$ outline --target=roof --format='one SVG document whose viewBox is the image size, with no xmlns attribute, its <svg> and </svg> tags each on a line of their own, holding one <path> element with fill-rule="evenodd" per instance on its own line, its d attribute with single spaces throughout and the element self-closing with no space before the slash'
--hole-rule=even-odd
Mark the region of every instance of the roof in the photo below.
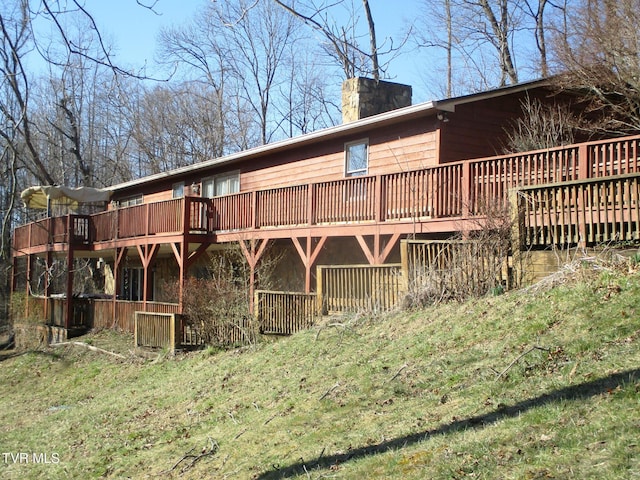
<svg viewBox="0 0 640 480">
<path fill-rule="evenodd" d="M 127 189 L 140 185 L 164 180 L 198 172 L 204 170 L 225 165 L 232 165 L 269 154 L 273 154 L 314 143 L 340 137 L 349 134 L 356 134 L 376 128 L 432 115 L 441 111 L 454 112 L 456 106 L 528 90 L 533 88 L 547 86 L 548 80 L 537 80 L 498 88 L 491 90 L 443 100 L 430 101 L 397 109 L 351 122 L 330 127 L 280 141 L 245 150 L 217 158 L 159 173 L 111 186 L 109 190 L 113 192 Z"/>
</svg>

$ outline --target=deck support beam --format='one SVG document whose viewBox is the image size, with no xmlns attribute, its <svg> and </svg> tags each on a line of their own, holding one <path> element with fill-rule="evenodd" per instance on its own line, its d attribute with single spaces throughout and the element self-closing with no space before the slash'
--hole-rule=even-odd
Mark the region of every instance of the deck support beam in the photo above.
<svg viewBox="0 0 640 480">
<path fill-rule="evenodd" d="M 366 240 L 364 235 L 357 235 L 355 236 L 362 250 L 370 265 L 379 265 L 384 263 L 400 237 L 400 233 L 397 232 L 390 235 L 384 248 L 382 248 L 381 241 L 382 234 L 373 234 L 373 248 L 372 250 Z"/>
<path fill-rule="evenodd" d="M 269 241 L 268 239 L 258 240 L 252 239 L 248 241 L 240 239 L 239 244 L 247 262 L 249 263 L 250 271 L 249 300 L 249 311 L 252 315 L 254 311 L 255 278 L 256 267 L 258 262 L 263 254 Z"/>
<path fill-rule="evenodd" d="M 201 243 L 195 251 L 189 253 L 185 262 L 185 268 L 188 270 L 206 251 L 211 244 L 209 243 Z"/>
<path fill-rule="evenodd" d="M 143 299 L 142 297 L 144 311 L 146 311 L 146 305 L 150 297 L 152 297 L 151 286 L 152 288 L 150 269 L 153 264 L 159 248 L 159 244 L 153 244 L 149 245 L 137 245 L 137 250 L 141 260 L 143 268 Z"/>
<path fill-rule="evenodd" d="M 50 306 L 51 284 L 52 253 L 49 250 L 45 255 L 45 261 L 44 284 L 44 312 L 43 312 L 46 322 L 48 319 L 48 314 Z"/>
<path fill-rule="evenodd" d="M 179 268 L 178 300 L 179 307 L 179 311 L 183 313 L 184 291 L 184 286 L 186 278 L 186 263 L 184 260 L 185 252 L 188 252 L 188 243 L 184 242 L 171 242 L 170 244 Z"/>
<path fill-rule="evenodd" d="M 112 321 L 113 323 L 112 328 L 116 328 L 118 319 L 117 316 L 117 301 L 119 294 L 120 296 L 121 288 L 120 282 L 121 266 L 122 261 L 127 255 L 128 247 L 116 247 L 114 250 L 114 271 L 113 269 L 114 281 L 113 306 L 112 311 Z"/>
<path fill-rule="evenodd" d="M 311 272 L 319 254 L 323 247 L 328 237 L 326 236 L 319 237 L 318 241 L 314 247 L 313 243 L 313 239 L 309 234 L 306 238 L 306 248 L 303 248 L 298 237 L 292 237 L 291 239 L 305 267 L 305 293 L 311 293 Z"/>
<path fill-rule="evenodd" d="M 67 278 L 66 293 L 65 314 L 65 327 L 68 331 L 70 329 L 73 312 L 73 293 L 74 263 L 74 251 L 73 247 L 69 244 L 67 255 Z"/>
</svg>

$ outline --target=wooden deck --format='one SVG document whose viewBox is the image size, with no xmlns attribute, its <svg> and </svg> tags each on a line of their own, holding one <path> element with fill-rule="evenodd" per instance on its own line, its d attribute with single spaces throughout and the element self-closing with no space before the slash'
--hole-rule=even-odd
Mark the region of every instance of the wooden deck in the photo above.
<svg viewBox="0 0 640 480">
<path fill-rule="evenodd" d="M 422 169 L 385 175 L 358 177 L 326 182 L 284 186 L 214 198 L 189 197 L 114 209 L 92 215 L 72 215 L 45 219 L 18 227 L 14 230 L 13 247 L 15 256 L 61 252 L 69 250 L 95 252 L 122 247 L 176 242 L 207 243 L 224 242 L 250 238 L 259 239 L 362 234 L 394 234 L 451 232 L 475 228 L 477 218 L 483 216 L 487 206 L 507 199 L 509 191 L 517 187 L 524 189 L 536 199 L 525 206 L 527 219 L 537 226 L 550 199 L 567 192 L 567 200 L 554 202 L 554 214 L 545 218 L 545 230 L 555 230 L 557 219 L 571 218 L 578 223 L 596 219 L 601 223 L 612 207 L 622 201 L 636 212 L 630 218 L 637 218 L 637 175 L 640 171 L 640 135 L 613 140 L 587 143 L 552 149 L 458 162 Z M 598 241 L 615 240 L 604 231 L 582 237 Z M 592 186 L 588 193 L 578 194 L 575 188 L 582 181 Z M 617 186 L 603 187 L 599 179 L 616 177 Z M 576 217 L 576 205 L 588 205 L 588 214 Z M 535 243 L 556 241 L 560 238 L 556 234 L 538 239 Z M 578 195 L 586 195 L 585 200 L 578 201 Z"/>
</svg>

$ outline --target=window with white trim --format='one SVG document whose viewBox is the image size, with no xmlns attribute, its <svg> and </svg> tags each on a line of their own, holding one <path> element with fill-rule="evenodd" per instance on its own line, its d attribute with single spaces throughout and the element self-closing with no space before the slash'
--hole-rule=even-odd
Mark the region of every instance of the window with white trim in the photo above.
<svg viewBox="0 0 640 480">
<path fill-rule="evenodd" d="M 135 195 L 137 196 L 128 197 L 123 199 L 118 202 L 119 207 L 126 207 L 131 206 L 138 205 L 143 203 L 143 196 L 141 195 Z"/>
<path fill-rule="evenodd" d="M 368 175 L 368 139 L 345 143 L 345 176 L 348 177 Z"/>
<path fill-rule="evenodd" d="M 172 189 L 172 198 L 176 199 L 177 198 L 182 198 L 184 195 L 184 182 L 178 182 L 173 184 Z"/>
<path fill-rule="evenodd" d="M 202 196 L 208 198 L 232 194 L 240 192 L 240 174 L 238 170 L 234 172 L 226 173 L 203 179 L 202 184 Z"/>
</svg>

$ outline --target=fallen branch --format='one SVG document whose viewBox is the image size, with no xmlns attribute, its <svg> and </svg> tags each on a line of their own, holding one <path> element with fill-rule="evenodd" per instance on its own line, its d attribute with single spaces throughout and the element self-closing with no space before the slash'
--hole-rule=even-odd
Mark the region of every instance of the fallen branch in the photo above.
<svg viewBox="0 0 640 480">
<path fill-rule="evenodd" d="M 54 347 L 70 345 L 75 346 L 81 346 L 93 351 L 101 353 L 106 354 L 122 359 L 127 359 L 127 357 L 123 355 L 113 352 L 102 349 L 88 344 L 80 342 L 63 342 L 59 343 L 50 344 L 50 347 Z"/>
<path fill-rule="evenodd" d="M 324 326 L 321 326 L 318 330 L 315 339 L 315 341 L 318 341 L 319 336 L 322 330 L 329 327 L 339 327 L 343 328 L 343 329 L 347 327 L 347 325 L 342 323 L 331 323 Z"/>
<path fill-rule="evenodd" d="M 182 457 L 168 470 L 163 471 L 160 475 L 164 475 L 176 469 L 180 464 L 186 460 L 192 460 L 187 464 L 181 468 L 180 472 L 183 473 L 194 466 L 200 460 L 205 457 L 215 455 L 219 449 L 219 445 L 213 440 L 210 437 L 208 438 L 210 445 L 209 449 L 205 448 L 200 454 L 192 454 L 196 447 L 194 447 L 190 450 Z"/>
<path fill-rule="evenodd" d="M 518 361 L 526 355 L 533 351 L 537 349 L 538 350 L 549 351 L 549 349 L 547 348 L 542 347 L 538 346 L 533 346 L 521 354 L 516 358 L 501 372 L 497 375 L 496 380 L 497 380 L 507 373 Z"/>
<path fill-rule="evenodd" d="M 334 390 L 340 386 L 340 383 L 338 382 L 334 385 L 323 394 L 319 399 L 320 402 L 322 400 Z"/>
<path fill-rule="evenodd" d="M 404 369 L 408 367 L 408 364 L 406 363 L 386 382 L 386 383 L 390 382 L 396 379 Z"/>
</svg>

